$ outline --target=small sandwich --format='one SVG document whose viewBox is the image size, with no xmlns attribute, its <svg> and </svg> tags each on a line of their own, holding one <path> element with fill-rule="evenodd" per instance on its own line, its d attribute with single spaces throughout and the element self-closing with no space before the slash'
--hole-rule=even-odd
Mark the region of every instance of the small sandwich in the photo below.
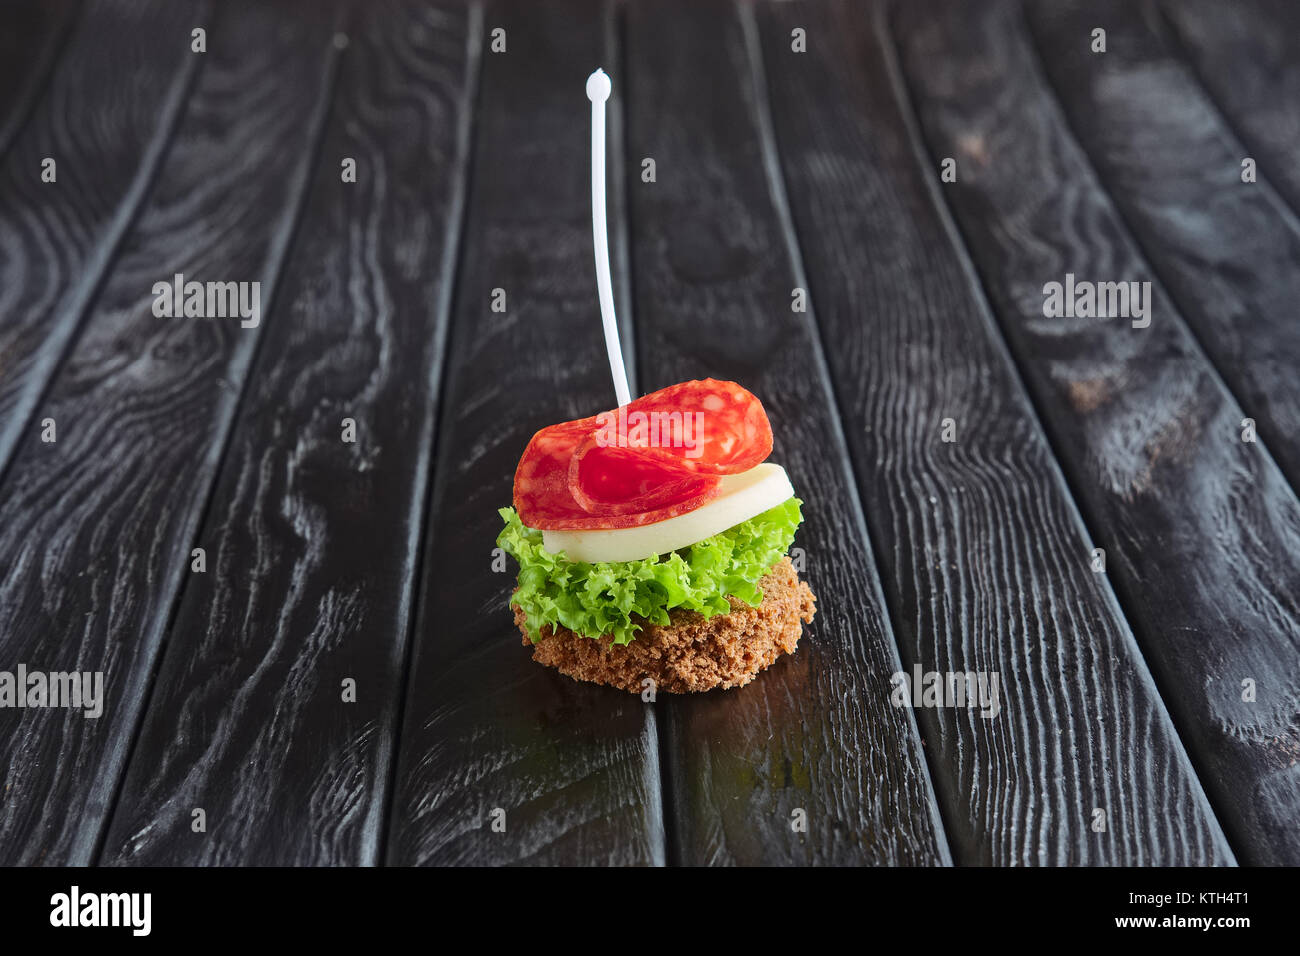
<svg viewBox="0 0 1300 956">
<path fill-rule="evenodd" d="M 782 466 L 765 462 L 772 449 L 772 429 L 760 400 L 736 383 L 709 379 L 671 386 L 599 415 L 543 428 L 528 443 L 515 473 L 512 508 L 500 509 L 505 525 L 496 542 L 520 564 L 517 585 L 510 600 L 515 620 L 536 660 L 576 679 L 610 685 L 627 691 L 685 693 L 744 686 L 783 654 L 794 652 L 804 623 L 812 622 L 816 600 L 787 555 L 801 518 L 800 503 Z"/>
</svg>

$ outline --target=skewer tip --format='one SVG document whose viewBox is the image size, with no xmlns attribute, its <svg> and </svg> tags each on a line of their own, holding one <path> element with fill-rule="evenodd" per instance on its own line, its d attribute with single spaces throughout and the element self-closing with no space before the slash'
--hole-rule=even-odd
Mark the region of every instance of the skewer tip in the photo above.
<svg viewBox="0 0 1300 956">
<path fill-rule="evenodd" d="M 589 76 L 586 86 L 586 92 L 588 97 L 593 103 L 606 101 L 611 94 L 612 86 L 610 78 L 603 70 L 599 68 Z"/>
</svg>

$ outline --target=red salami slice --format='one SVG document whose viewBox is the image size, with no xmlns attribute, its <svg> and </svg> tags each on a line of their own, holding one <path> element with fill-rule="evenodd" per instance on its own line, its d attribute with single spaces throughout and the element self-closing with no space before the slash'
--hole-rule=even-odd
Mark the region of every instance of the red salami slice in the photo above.
<svg viewBox="0 0 1300 956">
<path fill-rule="evenodd" d="M 667 492 L 655 497 L 662 504 L 646 510 L 625 511 L 620 509 L 604 510 L 599 514 L 581 513 L 559 514 L 547 507 L 547 516 L 531 516 L 527 518 L 520 511 L 520 518 L 527 526 L 549 530 L 607 530 L 643 526 L 693 511 L 718 495 L 719 479 L 715 476 L 698 476 L 687 483 L 679 483 L 672 490 L 672 494 L 680 497 L 671 498 Z M 637 503 L 636 509 L 646 508 L 644 503 Z"/>
<path fill-rule="evenodd" d="M 719 484 L 718 478 L 705 476 L 699 479 L 693 487 L 699 489 L 680 499 L 652 510 L 629 514 L 608 514 L 595 517 L 567 526 L 571 529 L 614 529 L 640 526 L 650 524 L 693 511 L 714 498 L 718 494 Z"/>
<path fill-rule="evenodd" d="M 514 504 L 525 526 L 549 530 L 619 528 L 647 524 L 692 511 L 717 495 L 720 475 L 742 472 L 757 465 L 770 454 L 772 443 L 770 424 L 759 400 L 736 383 L 707 380 L 682 383 L 647 395 L 618 410 L 545 428 L 534 435 L 521 458 L 514 481 Z"/>
<path fill-rule="evenodd" d="M 695 475 L 654 460 L 645 460 L 624 449 L 608 449 L 626 456 L 620 467 L 591 482 L 596 495 L 576 498 L 571 490 L 570 472 L 574 470 L 578 446 L 591 443 L 596 419 L 590 418 L 551 426 L 538 432 L 528 445 L 516 471 L 513 499 L 522 522 L 529 527 L 553 530 L 566 530 L 631 527 L 651 523 L 693 510 L 717 495 L 718 477 Z"/>
<path fill-rule="evenodd" d="M 601 428 L 596 435 L 600 446 L 636 449 L 646 456 L 679 463 L 683 469 L 700 474 L 737 474 L 755 467 L 770 455 L 773 443 L 771 426 L 760 400 L 735 382 L 706 379 L 680 383 L 643 396 L 620 409 L 595 416 Z"/>
<path fill-rule="evenodd" d="M 577 527 L 563 522 L 587 518 L 592 517 L 573 497 L 569 489 L 569 476 L 572 458 L 577 446 L 587 438 L 596 425 L 593 417 L 554 425 L 538 431 L 529 442 L 518 464 L 514 480 L 513 501 L 522 522 L 529 527 L 555 529 Z"/>
<path fill-rule="evenodd" d="M 579 505 L 591 515 L 625 515 L 656 511 L 685 499 L 706 495 L 703 500 L 713 497 L 719 482 L 719 477 L 686 471 L 674 460 L 648 456 L 638 449 L 599 446 L 594 436 L 588 436 L 576 449 L 570 462 L 569 493 Z"/>
</svg>

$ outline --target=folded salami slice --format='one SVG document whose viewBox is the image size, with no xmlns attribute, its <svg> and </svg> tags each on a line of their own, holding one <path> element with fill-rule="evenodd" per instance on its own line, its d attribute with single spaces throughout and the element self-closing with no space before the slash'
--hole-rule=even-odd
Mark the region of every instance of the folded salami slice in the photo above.
<svg viewBox="0 0 1300 956">
<path fill-rule="evenodd" d="M 697 499 L 702 503 L 713 497 L 720 483 L 719 476 L 699 474 L 686 470 L 676 460 L 646 455 L 642 449 L 602 447 L 594 436 L 589 436 L 578 445 L 570 461 L 569 492 L 577 503 L 592 516 L 628 515 L 659 510 L 686 499 Z"/>
<path fill-rule="evenodd" d="M 647 395 L 617 410 L 544 428 L 533 437 L 520 460 L 514 483 L 514 505 L 524 525 L 545 530 L 608 529 L 640 526 L 690 512 L 718 495 L 719 475 L 746 472 L 770 455 L 773 434 L 759 399 L 735 383 L 705 380 L 682 383 Z"/>
<path fill-rule="evenodd" d="M 549 426 L 537 432 L 530 441 L 520 459 L 514 478 L 513 502 L 522 522 L 529 527 L 553 530 L 585 527 L 580 522 L 593 516 L 574 499 L 569 489 L 569 475 L 574 451 L 596 428 L 596 417 L 592 417 Z"/>
<path fill-rule="evenodd" d="M 758 398 L 735 382 L 707 379 L 684 382 L 650 393 L 621 408 L 595 416 L 601 428 L 596 435 L 600 446 L 634 449 L 649 457 L 678 462 L 683 469 L 700 474 L 739 474 L 765 461 L 773 449 L 773 435 L 768 417 Z"/>
<path fill-rule="evenodd" d="M 642 457 L 623 449 L 612 449 L 622 455 L 617 467 L 608 467 L 601 475 L 590 477 L 591 494 L 574 495 L 570 473 L 581 465 L 576 453 L 580 446 L 591 444 L 596 419 L 590 418 L 551 426 L 538 432 L 528 445 L 516 471 L 513 498 L 519 517 L 526 526 L 548 530 L 568 530 L 633 527 L 677 516 L 697 508 L 718 494 L 718 477 L 692 474 L 674 465 Z"/>
</svg>

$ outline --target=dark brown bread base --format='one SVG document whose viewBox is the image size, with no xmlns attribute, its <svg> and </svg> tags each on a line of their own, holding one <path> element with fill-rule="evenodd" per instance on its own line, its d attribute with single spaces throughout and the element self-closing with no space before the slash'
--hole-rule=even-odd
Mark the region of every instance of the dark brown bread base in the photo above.
<svg viewBox="0 0 1300 956">
<path fill-rule="evenodd" d="M 523 643 L 534 648 L 534 659 L 576 679 L 610 685 L 639 695 L 647 678 L 654 681 L 656 692 L 685 693 L 744 686 L 782 654 L 794 652 L 804 623 L 813 621 L 816 599 L 807 584 L 802 582 L 786 556 L 759 582 L 765 598 L 756 609 L 731 598 L 732 613 L 706 618 L 695 612 L 680 610 L 670 612 L 671 626 L 645 625 L 630 644 L 616 647 L 609 638 L 589 639 L 564 628 L 542 627 L 539 641 L 534 645 L 526 633 L 524 612 L 514 605 L 515 621 L 524 635 Z"/>
</svg>

